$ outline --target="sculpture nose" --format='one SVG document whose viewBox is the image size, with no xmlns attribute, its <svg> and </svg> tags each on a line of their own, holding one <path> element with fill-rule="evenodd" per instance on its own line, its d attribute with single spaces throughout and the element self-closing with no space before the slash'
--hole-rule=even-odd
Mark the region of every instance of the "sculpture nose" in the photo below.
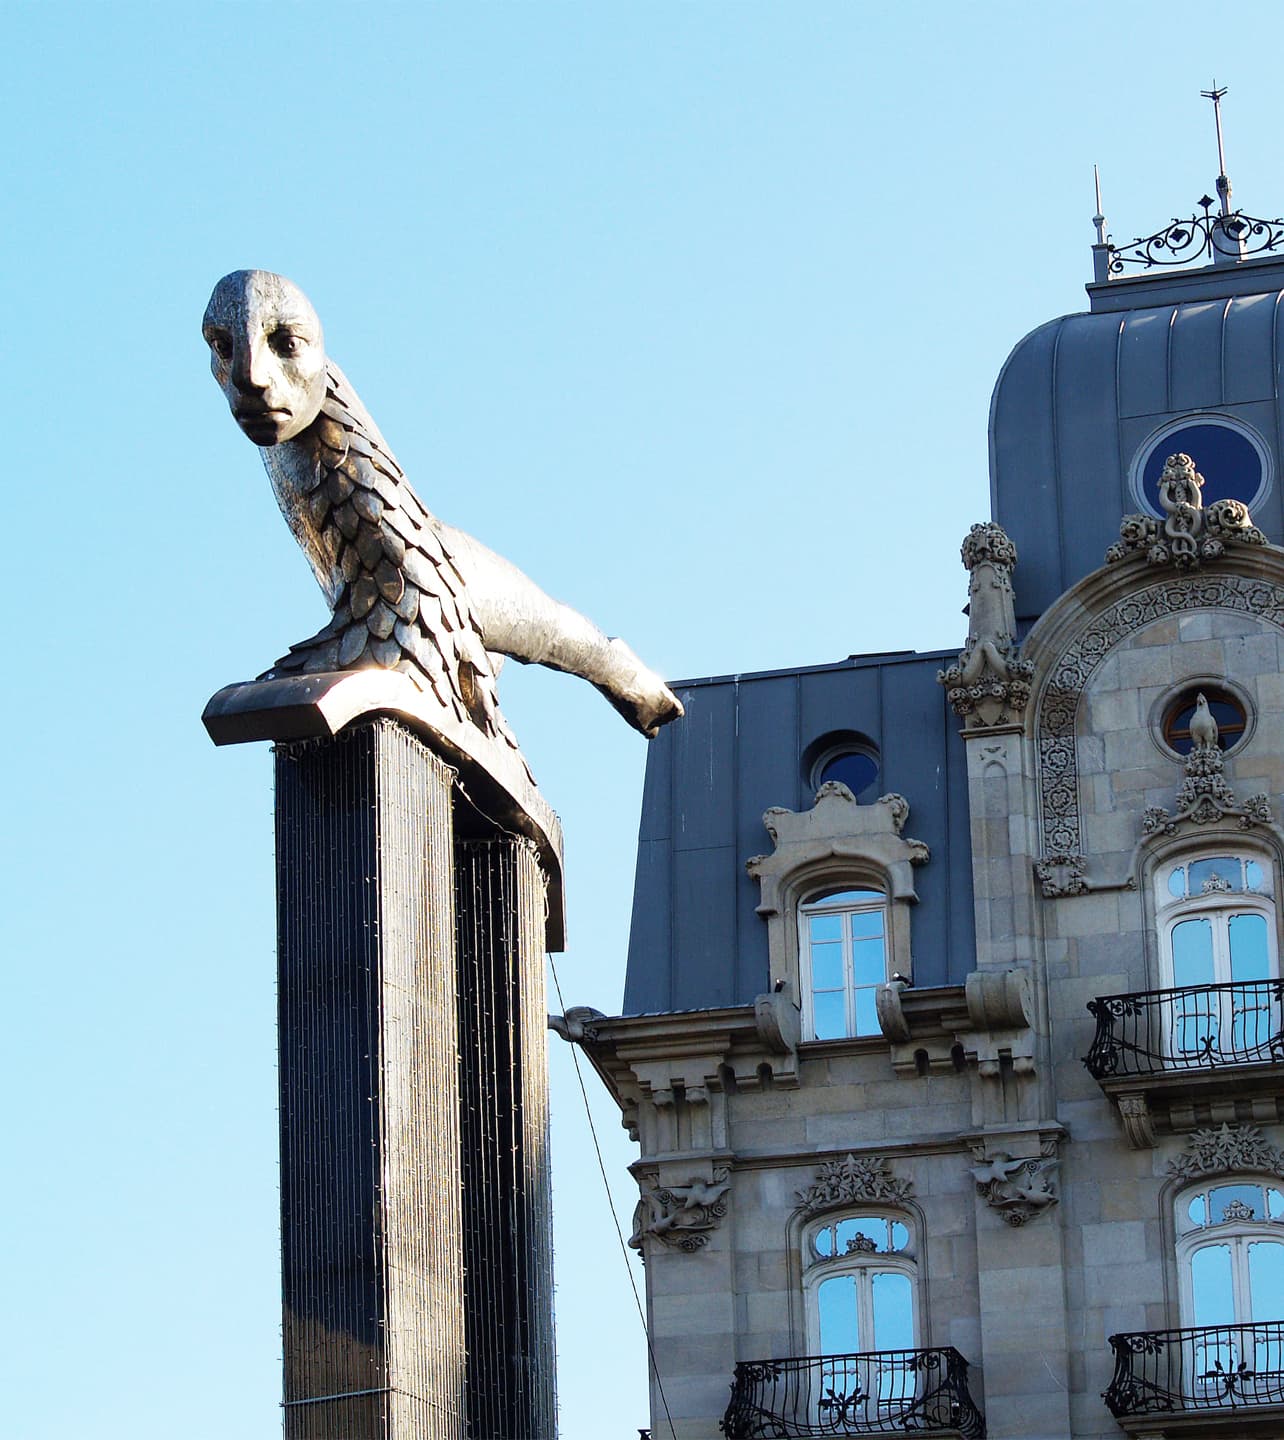
<svg viewBox="0 0 1284 1440">
<path fill-rule="evenodd" d="M 267 387 L 267 381 L 261 359 L 261 347 L 247 343 L 236 345 L 234 350 L 231 375 L 232 381 L 236 389 L 243 394 L 261 394 Z"/>
</svg>

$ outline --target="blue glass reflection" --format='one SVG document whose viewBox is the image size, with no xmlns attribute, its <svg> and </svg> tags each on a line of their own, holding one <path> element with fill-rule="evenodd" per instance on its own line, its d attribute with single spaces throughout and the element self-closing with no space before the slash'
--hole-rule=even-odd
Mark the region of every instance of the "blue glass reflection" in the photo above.
<svg viewBox="0 0 1284 1440">
<path fill-rule="evenodd" d="M 1147 505 L 1158 517 L 1165 514 L 1159 501 L 1158 484 L 1167 456 L 1178 453 L 1190 454 L 1205 482 L 1202 492 L 1203 505 L 1207 506 L 1219 499 L 1232 498 L 1248 503 L 1254 499 L 1261 484 L 1262 464 L 1255 446 L 1239 431 L 1220 424 L 1194 423 L 1168 435 L 1156 444 L 1148 456 L 1142 471 L 1142 491 Z"/>
</svg>

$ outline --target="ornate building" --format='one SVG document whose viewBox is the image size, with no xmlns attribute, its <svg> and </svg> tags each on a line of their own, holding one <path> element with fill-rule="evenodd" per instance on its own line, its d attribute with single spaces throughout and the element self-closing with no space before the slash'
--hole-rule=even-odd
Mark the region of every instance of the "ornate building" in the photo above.
<svg viewBox="0 0 1284 1440">
<path fill-rule="evenodd" d="M 624 1013 L 573 1011 L 558 1024 L 589 1054 L 638 1144 L 635 1243 L 646 1260 L 654 1436 L 985 1435 L 1023 1440 L 1284 1434 L 1284 993 L 1279 976 L 1284 868 L 1284 323 L 1284 227 L 1233 212 L 1224 175 L 1190 221 L 1121 247 L 1099 226 L 1089 310 L 1046 323 L 1017 344 L 996 383 L 990 425 L 992 516 L 963 540 L 970 628 L 961 654 L 864 654 L 830 665 L 702 680 L 678 687 L 687 717 L 654 742 L 647 767 Z"/>
</svg>

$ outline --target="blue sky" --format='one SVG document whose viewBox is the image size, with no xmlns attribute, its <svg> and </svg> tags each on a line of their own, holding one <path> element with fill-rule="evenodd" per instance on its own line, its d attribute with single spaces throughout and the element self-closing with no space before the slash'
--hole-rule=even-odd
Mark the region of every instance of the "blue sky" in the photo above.
<svg viewBox="0 0 1284 1440">
<path fill-rule="evenodd" d="M 4 393 L 10 412 L 5 828 L 6 1086 L 5 1433 L 35 1440 L 248 1440 L 280 1434 L 270 759 L 264 746 L 215 751 L 198 720 L 212 691 L 256 672 L 325 619 L 322 599 L 278 516 L 255 452 L 233 426 L 208 374 L 198 323 L 213 281 L 238 266 L 280 269 L 310 293 L 341 363 L 431 509 L 477 534 L 674 677 L 835 660 L 853 651 L 953 646 L 963 638 L 960 536 L 987 512 L 986 424 L 990 391 L 1005 354 L 1034 325 L 1086 303 L 1095 160 L 1116 240 L 1153 230 L 1213 186 L 1216 149 L 1204 87 L 1227 82 L 1226 139 L 1237 201 L 1258 216 L 1281 213 L 1276 8 L 1202 5 L 690 4 L 72 4 L 7 2 L 3 131 Z M 557 962 L 567 1003 L 619 1007 L 645 745 L 583 684 L 509 666 L 501 682 L 505 708 L 566 831 L 570 949 Z M 646 1424 L 644 1351 L 567 1051 L 553 1042 L 562 1440 L 598 1440 Z M 589 1078 L 625 1231 L 635 1195 L 625 1169 L 635 1153 Z"/>
</svg>

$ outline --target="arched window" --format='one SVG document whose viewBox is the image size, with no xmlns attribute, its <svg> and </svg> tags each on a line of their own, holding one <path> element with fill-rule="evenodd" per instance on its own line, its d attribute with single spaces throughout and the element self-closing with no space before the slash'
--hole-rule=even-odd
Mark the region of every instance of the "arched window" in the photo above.
<svg viewBox="0 0 1284 1440">
<path fill-rule="evenodd" d="M 809 1228 L 803 1240 L 810 1353 L 822 1358 L 821 1397 L 818 1402 L 819 1419 L 872 1422 L 879 1410 L 900 1405 L 915 1395 L 916 1374 L 908 1355 L 918 1344 L 917 1272 L 912 1217 L 902 1212 L 867 1210 L 829 1218 Z M 826 1415 L 826 1407 L 842 1406 L 843 1414 Z"/>
<path fill-rule="evenodd" d="M 1176 1229 L 1183 1327 L 1219 1327 L 1198 1332 L 1188 1343 L 1191 1374 L 1216 1394 L 1218 1378 L 1238 1374 L 1245 1365 L 1261 1383 L 1264 1377 L 1284 1373 L 1284 1326 L 1264 1323 L 1284 1320 L 1284 1195 L 1283 1182 L 1252 1178 L 1220 1177 L 1197 1188 L 1184 1190 L 1176 1199 Z M 1239 1330 L 1242 1325 L 1263 1328 Z"/>
<path fill-rule="evenodd" d="M 881 889 L 826 890 L 809 896 L 799 908 L 801 974 L 804 1038 L 822 1040 L 880 1034 L 875 1003 L 876 988 L 888 980 L 888 899 Z"/>
<path fill-rule="evenodd" d="M 1186 1062 L 1201 1058 L 1242 1063 L 1271 1059 L 1280 1028 L 1277 947 L 1271 866 L 1262 857 L 1247 853 L 1223 852 L 1179 859 L 1160 868 L 1157 907 L 1165 987 L 1183 991 L 1172 1003 L 1171 1053 L 1175 1061 Z"/>
</svg>

